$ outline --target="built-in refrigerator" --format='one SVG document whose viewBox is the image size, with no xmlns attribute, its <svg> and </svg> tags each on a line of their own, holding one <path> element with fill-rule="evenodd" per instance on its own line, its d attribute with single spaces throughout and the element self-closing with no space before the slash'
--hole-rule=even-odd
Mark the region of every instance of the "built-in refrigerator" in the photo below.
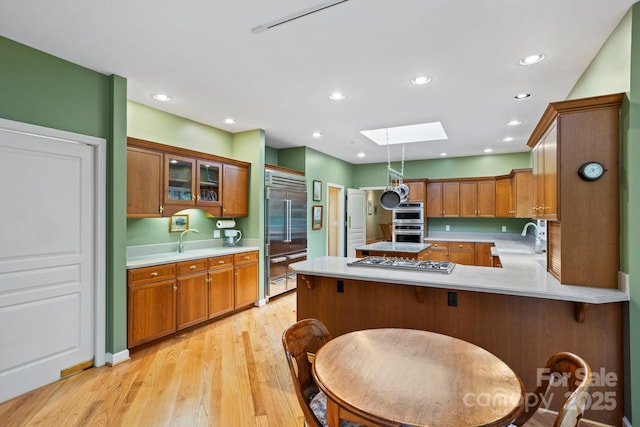
<svg viewBox="0 0 640 427">
<path fill-rule="evenodd" d="M 266 246 L 265 250 L 266 258 L 265 265 L 266 283 L 265 296 L 273 297 L 296 288 L 296 280 L 295 273 L 288 267 L 292 263 L 305 260 L 307 253 L 307 194 L 305 177 L 276 171 L 266 170 L 265 175 L 265 216 L 266 220 L 265 233 Z"/>
</svg>

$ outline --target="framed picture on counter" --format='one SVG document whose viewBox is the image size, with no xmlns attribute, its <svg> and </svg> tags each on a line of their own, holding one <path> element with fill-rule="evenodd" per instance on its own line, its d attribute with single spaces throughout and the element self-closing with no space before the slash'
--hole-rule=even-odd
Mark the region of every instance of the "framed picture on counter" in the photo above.
<svg viewBox="0 0 640 427">
<path fill-rule="evenodd" d="M 312 228 L 313 230 L 317 230 L 322 229 L 322 220 L 323 206 L 321 205 L 313 205 L 312 210 Z"/>
<path fill-rule="evenodd" d="M 322 199 L 322 181 L 317 180 L 313 180 L 313 201 L 321 201 Z"/>
<path fill-rule="evenodd" d="M 171 216 L 170 221 L 170 232 L 184 231 L 188 229 L 189 216 L 185 214 L 186 215 L 175 215 Z"/>
</svg>

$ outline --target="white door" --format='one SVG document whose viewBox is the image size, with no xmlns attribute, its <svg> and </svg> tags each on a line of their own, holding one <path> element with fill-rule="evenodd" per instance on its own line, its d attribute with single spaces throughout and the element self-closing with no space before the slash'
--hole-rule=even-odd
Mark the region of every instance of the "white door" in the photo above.
<svg viewBox="0 0 640 427">
<path fill-rule="evenodd" d="M 327 230 L 327 255 L 342 257 L 344 256 L 344 220 L 345 216 L 344 197 L 344 187 L 335 184 L 327 183 L 327 221 L 328 225 Z"/>
<path fill-rule="evenodd" d="M 94 290 L 96 276 L 95 253 L 96 230 L 95 201 L 101 196 L 95 192 L 95 157 L 94 146 L 63 139 L 9 129 L 2 125 L 15 122 L 1 121 L 0 130 L 0 245 L 0 402 L 59 379 L 63 370 L 84 362 L 92 363 L 94 355 Z"/>
<path fill-rule="evenodd" d="M 362 245 L 366 244 L 366 211 L 365 204 L 366 195 L 365 190 L 347 189 L 347 257 L 355 257 L 355 248 Z"/>
</svg>

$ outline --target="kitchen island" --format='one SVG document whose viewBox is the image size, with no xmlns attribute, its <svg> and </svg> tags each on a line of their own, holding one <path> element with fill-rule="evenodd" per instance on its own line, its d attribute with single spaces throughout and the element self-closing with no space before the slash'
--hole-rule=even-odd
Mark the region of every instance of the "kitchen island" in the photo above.
<svg viewBox="0 0 640 427">
<path fill-rule="evenodd" d="M 397 257 L 417 259 L 421 259 L 422 254 L 432 245 L 430 244 L 426 243 L 400 243 L 394 242 L 380 241 L 365 245 L 356 247 L 356 257 L 374 256 L 393 257 Z"/>
<path fill-rule="evenodd" d="M 432 331 L 456 337 L 483 347 L 503 360 L 518 373 L 529 392 L 537 385 L 537 374 L 551 355 L 560 351 L 571 351 L 584 357 L 599 376 L 608 375 L 611 381 L 602 379 L 591 387 L 592 406 L 586 413 L 587 418 L 619 426 L 623 411 L 623 307 L 629 299 L 628 291 L 563 285 L 546 271 L 544 257 L 527 250 L 527 246 L 496 241 L 495 253 L 500 255 L 503 268 L 495 268 L 457 265 L 450 274 L 346 265 L 357 258 L 321 257 L 293 264 L 292 268 L 298 273 L 297 306 L 297 319 L 316 318 L 324 322 L 334 337 L 355 330 L 388 327 L 398 327 Z M 605 396 L 609 400 L 596 399 Z"/>
</svg>

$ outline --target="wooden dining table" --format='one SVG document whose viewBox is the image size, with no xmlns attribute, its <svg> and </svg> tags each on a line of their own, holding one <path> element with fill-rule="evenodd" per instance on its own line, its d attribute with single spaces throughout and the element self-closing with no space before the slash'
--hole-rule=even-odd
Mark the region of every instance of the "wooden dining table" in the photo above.
<svg viewBox="0 0 640 427">
<path fill-rule="evenodd" d="M 506 426 L 520 414 L 524 407 L 525 389 L 518 375 L 498 357 L 476 345 L 453 337 L 431 332 L 411 329 L 383 328 L 356 331 L 339 336 L 324 344 L 317 353 L 313 365 L 313 375 L 319 387 L 327 396 L 327 426 L 339 427 L 339 420 L 352 418 L 369 425 L 398 426 L 402 425 L 452 427 L 477 426 Z"/>
</svg>

